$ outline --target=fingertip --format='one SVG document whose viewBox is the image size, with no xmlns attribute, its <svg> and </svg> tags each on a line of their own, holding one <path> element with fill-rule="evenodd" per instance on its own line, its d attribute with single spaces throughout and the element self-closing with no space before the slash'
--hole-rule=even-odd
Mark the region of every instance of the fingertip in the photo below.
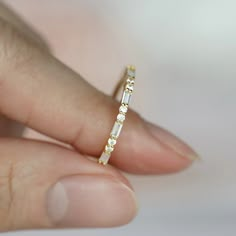
<svg viewBox="0 0 236 236">
<path fill-rule="evenodd" d="M 124 225 L 131 221 L 135 216 L 137 212 L 137 206 L 134 193 L 127 185 L 111 177 L 99 175 L 78 175 L 76 176 L 66 177 L 50 189 L 48 196 L 48 210 L 50 219 L 55 223 L 57 227 L 110 227 Z"/>
<path fill-rule="evenodd" d="M 126 171 L 137 174 L 166 174 L 180 171 L 190 166 L 198 157 L 195 151 L 191 148 L 188 145 L 172 134 L 164 129 L 145 121 L 139 116 L 132 112 L 127 123 L 128 123 L 124 132 L 121 136 L 121 139 L 117 146 L 117 150 L 111 160 L 113 164 Z"/>
</svg>

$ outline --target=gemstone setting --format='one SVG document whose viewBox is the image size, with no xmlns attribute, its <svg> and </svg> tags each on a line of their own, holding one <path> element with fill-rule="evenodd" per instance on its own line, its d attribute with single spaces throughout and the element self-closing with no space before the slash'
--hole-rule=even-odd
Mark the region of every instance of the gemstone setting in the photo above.
<svg viewBox="0 0 236 236">
<path fill-rule="evenodd" d="M 117 115 L 117 120 L 120 122 L 124 122 L 125 118 L 125 115 L 120 113 Z"/>
<path fill-rule="evenodd" d="M 108 139 L 108 143 L 110 146 L 114 146 L 116 144 L 116 140 L 112 138 L 110 138 Z"/>
<path fill-rule="evenodd" d="M 110 153 L 115 149 L 111 146 L 106 145 L 105 148 L 106 153 Z"/>
<path fill-rule="evenodd" d="M 135 79 L 135 67 L 131 65 L 129 65 L 128 67 L 127 65 L 126 73 L 117 87 L 114 93 L 114 97 L 119 91 L 119 88 L 124 84 L 124 88 L 122 96 L 120 103 L 119 112 L 116 118 L 116 120 L 113 126 L 111 131 L 110 136 L 104 148 L 104 150 L 100 157 L 98 161 L 101 164 L 106 165 L 108 162 L 110 158 L 111 154 L 114 150 L 114 148 L 117 142 L 117 140 L 121 132 L 126 116 L 134 87 Z M 123 82 L 123 79 L 126 79 L 125 84 L 121 82 Z"/>
<path fill-rule="evenodd" d="M 132 92 L 134 88 L 132 84 L 127 83 L 125 87 L 126 89 Z"/>
<path fill-rule="evenodd" d="M 124 104 L 128 105 L 130 101 L 131 97 L 132 94 L 130 92 L 126 91 L 123 93 L 123 94 L 122 98 L 121 103 Z"/>
<path fill-rule="evenodd" d="M 127 83 L 134 85 L 134 79 L 128 78 L 127 81 Z"/>
<path fill-rule="evenodd" d="M 122 104 L 119 109 L 120 112 L 124 114 L 128 111 L 128 107 Z"/>
<path fill-rule="evenodd" d="M 112 129 L 111 134 L 112 137 L 117 138 L 119 137 L 121 130 L 123 125 L 121 123 L 115 122 L 115 123 Z"/>
<path fill-rule="evenodd" d="M 135 76 L 135 71 L 130 68 L 129 68 L 127 72 L 127 75 L 130 77 L 134 78 Z"/>
<path fill-rule="evenodd" d="M 110 153 L 103 152 L 100 158 L 99 159 L 99 163 L 105 165 L 107 164 L 109 159 L 111 155 Z"/>
</svg>

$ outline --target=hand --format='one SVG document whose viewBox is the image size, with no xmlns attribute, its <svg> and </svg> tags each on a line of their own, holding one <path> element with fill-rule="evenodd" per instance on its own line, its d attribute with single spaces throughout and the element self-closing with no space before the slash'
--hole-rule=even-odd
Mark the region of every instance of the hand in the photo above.
<svg viewBox="0 0 236 236">
<path fill-rule="evenodd" d="M 178 171 L 190 165 L 196 154 L 184 143 L 163 129 L 146 122 L 137 114 L 130 110 L 125 121 L 125 125 L 111 160 L 113 167 L 99 165 L 95 160 L 101 153 L 108 136 L 118 109 L 119 104 L 110 97 L 98 91 L 72 70 L 53 57 L 44 41 L 10 10 L 1 5 L 0 13 L 0 111 L 2 115 L 0 127 L 1 136 L 0 141 L 0 231 L 35 228 L 80 227 L 109 227 L 127 223 L 135 216 L 137 209 L 135 199 L 135 195 L 129 182 L 116 168 L 129 172 L 139 174 L 162 174 Z M 18 137 L 22 132 L 23 126 L 27 126 L 68 145 L 68 146 Z"/>
</svg>

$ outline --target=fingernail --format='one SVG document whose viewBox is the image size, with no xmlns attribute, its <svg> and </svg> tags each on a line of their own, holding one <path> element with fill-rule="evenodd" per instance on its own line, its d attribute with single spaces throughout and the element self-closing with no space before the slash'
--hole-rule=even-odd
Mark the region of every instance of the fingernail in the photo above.
<svg viewBox="0 0 236 236">
<path fill-rule="evenodd" d="M 134 193 L 128 186 L 111 176 L 99 175 L 79 175 L 77 176 L 65 177 L 57 183 L 48 191 L 47 204 L 48 215 L 51 220 L 56 226 L 65 227 L 107 227 L 116 226 L 128 223 L 136 214 L 137 208 Z"/>
<path fill-rule="evenodd" d="M 157 126 L 151 123 L 147 122 L 146 121 L 146 126 L 151 135 L 155 138 L 159 140 L 159 142 L 163 143 L 164 144 L 171 149 L 176 153 L 181 156 L 185 157 L 193 161 L 199 159 L 200 159 L 198 154 L 191 148 L 189 146 L 174 135 L 164 129 Z"/>
</svg>

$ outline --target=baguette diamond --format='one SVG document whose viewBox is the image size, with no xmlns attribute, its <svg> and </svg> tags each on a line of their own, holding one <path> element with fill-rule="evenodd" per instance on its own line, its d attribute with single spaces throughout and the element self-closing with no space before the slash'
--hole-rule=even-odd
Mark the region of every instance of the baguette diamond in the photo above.
<svg viewBox="0 0 236 236">
<path fill-rule="evenodd" d="M 116 121 L 111 132 L 111 136 L 117 138 L 119 137 L 121 130 L 123 125 L 117 122 Z"/>
<path fill-rule="evenodd" d="M 132 70 L 132 68 L 129 68 L 127 72 L 127 75 L 130 77 L 134 78 L 135 76 L 135 70 Z"/>
<path fill-rule="evenodd" d="M 131 98 L 134 87 L 135 77 L 135 67 L 133 66 L 128 66 L 126 70 L 126 74 L 124 78 L 121 78 L 126 80 L 124 85 L 124 89 L 123 94 L 121 100 L 121 104 L 119 108 L 119 113 L 111 131 L 110 136 L 105 147 L 103 152 L 100 157 L 98 161 L 101 164 L 106 165 L 108 162 L 116 144 L 118 138 L 121 132 L 128 108 Z M 122 80 L 121 80 L 120 85 L 123 85 Z M 118 91 L 120 90 L 116 90 L 114 91 Z M 113 93 L 116 94 L 116 92 Z"/>
<path fill-rule="evenodd" d="M 105 165 L 106 165 L 111 155 L 110 153 L 103 152 L 99 160 L 99 163 Z"/>
<path fill-rule="evenodd" d="M 122 98 L 121 103 L 124 104 L 128 105 L 130 101 L 131 97 L 131 93 L 127 91 L 126 90 L 123 94 Z"/>
</svg>

